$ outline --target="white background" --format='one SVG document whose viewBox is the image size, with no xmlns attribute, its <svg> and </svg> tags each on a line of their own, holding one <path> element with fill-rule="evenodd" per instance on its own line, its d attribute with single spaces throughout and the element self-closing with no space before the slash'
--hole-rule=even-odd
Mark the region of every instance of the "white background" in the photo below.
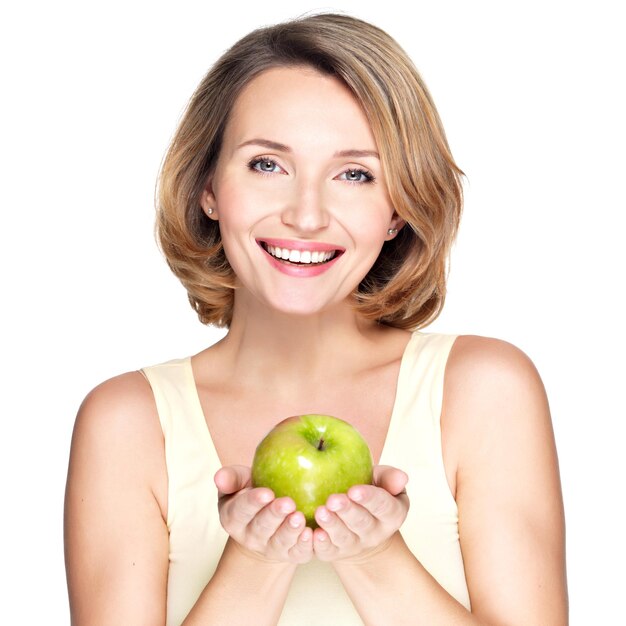
<svg viewBox="0 0 626 626">
<path fill-rule="evenodd" d="M 245 2 L 56 2 L 24 2 L 0 13 L 1 112 L 0 129 L 2 318 L 1 517 L 4 624 L 68 623 L 62 541 L 62 504 L 73 416 L 85 394 L 101 381 L 118 373 L 201 350 L 221 334 L 200 324 L 186 301 L 186 294 L 164 263 L 153 240 L 153 193 L 158 166 L 186 101 L 207 69 L 225 49 L 250 30 L 313 10 L 340 10 L 376 23 L 392 35 L 414 60 L 435 98 L 457 161 L 467 175 L 465 216 L 452 259 L 449 295 L 443 315 L 427 331 L 486 335 L 506 339 L 526 352 L 537 365 L 549 393 L 560 459 L 567 519 L 569 589 L 572 625 L 615 623 L 623 613 L 624 511 L 624 365 L 623 243 L 625 122 L 623 22 L 618 18 L 618 2 L 416 2 L 402 9 L 399 2 L 339 2 L 326 6 L 297 1 Z"/>
</svg>

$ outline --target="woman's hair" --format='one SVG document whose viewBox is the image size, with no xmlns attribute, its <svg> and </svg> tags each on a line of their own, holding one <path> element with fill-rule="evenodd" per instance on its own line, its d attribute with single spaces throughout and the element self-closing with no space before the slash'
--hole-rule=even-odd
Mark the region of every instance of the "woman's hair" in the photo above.
<svg viewBox="0 0 626 626">
<path fill-rule="evenodd" d="M 393 38 L 376 26 L 345 14 L 318 13 L 252 31 L 227 50 L 208 71 L 190 100 L 162 164 L 157 193 L 157 239 L 171 269 L 187 289 L 189 300 L 202 323 L 228 327 L 232 320 L 234 296 L 234 273 L 226 259 L 217 222 L 208 218 L 200 206 L 201 193 L 216 164 L 230 110 L 244 87 L 263 71 L 276 67 L 310 67 L 339 79 L 351 90 L 368 117 L 381 159 L 381 164 L 395 212 L 407 222 L 394 239 L 385 242 L 376 262 L 354 292 L 355 307 L 363 316 L 391 326 L 411 330 L 426 326 L 440 314 L 445 299 L 448 256 L 457 231 L 462 208 L 461 170 L 454 163 L 439 116 L 429 93 L 410 58 Z"/>
</svg>

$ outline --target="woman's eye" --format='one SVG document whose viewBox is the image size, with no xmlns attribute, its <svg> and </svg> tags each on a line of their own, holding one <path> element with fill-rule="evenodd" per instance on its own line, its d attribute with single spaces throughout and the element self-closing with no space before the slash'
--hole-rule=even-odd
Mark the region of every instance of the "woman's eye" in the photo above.
<svg viewBox="0 0 626 626">
<path fill-rule="evenodd" d="M 374 182 L 375 178 L 369 171 L 358 168 L 353 169 L 349 169 L 342 173 L 342 175 L 345 175 L 347 182 L 356 183 L 367 183 Z"/>
<path fill-rule="evenodd" d="M 276 172 L 273 168 L 280 168 L 274 160 L 267 158 L 262 157 L 253 159 L 248 163 L 248 167 L 252 170 L 259 173 L 264 174 L 271 174 Z"/>
</svg>

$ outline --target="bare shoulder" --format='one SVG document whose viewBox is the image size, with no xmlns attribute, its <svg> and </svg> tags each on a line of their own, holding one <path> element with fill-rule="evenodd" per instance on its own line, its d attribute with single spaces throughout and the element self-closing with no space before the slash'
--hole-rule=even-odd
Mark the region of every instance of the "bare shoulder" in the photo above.
<svg viewBox="0 0 626 626">
<path fill-rule="evenodd" d="M 539 373 L 530 357 L 518 347 L 501 339 L 471 335 L 462 335 L 457 338 L 452 348 L 447 362 L 444 389 L 447 419 L 454 421 L 454 430 L 476 429 L 481 426 L 494 427 L 493 420 L 503 421 L 522 414 L 527 418 L 545 422 L 550 421 L 547 396 Z"/>
<path fill-rule="evenodd" d="M 476 336 L 459 336 L 450 352 L 445 375 L 442 433 L 447 470 L 453 467 L 454 490 L 459 512 L 459 532 L 473 611 L 486 620 L 512 619 L 511 623 L 565 624 L 567 611 L 564 552 L 564 518 L 557 455 L 548 400 L 542 380 L 530 357 L 513 344 L 499 339 Z"/>
<path fill-rule="evenodd" d="M 539 375 L 530 357 L 518 347 L 513 344 L 501 339 L 474 335 L 461 335 L 456 339 L 449 356 L 447 368 L 447 375 L 465 377 L 470 376 L 475 384 L 480 378 L 499 376 L 502 382 L 507 376 L 512 384 L 514 380 L 530 382 L 530 378 L 539 381 Z"/>
<path fill-rule="evenodd" d="M 454 476 L 451 480 L 456 490 L 462 471 L 481 464 L 492 463 L 499 454 L 507 456 L 524 453 L 541 453 L 555 456 L 551 416 L 546 391 L 539 373 L 530 357 L 518 347 L 501 339 L 471 335 L 462 335 L 457 338 L 451 350 L 446 367 L 442 419 L 442 429 L 448 466 L 454 470 Z"/>
<path fill-rule="evenodd" d="M 144 376 L 138 370 L 118 375 L 99 384 L 87 394 L 78 411 L 73 434 L 71 455 L 75 461 L 94 455 L 101 457 L 103 463 L 116 464 L 133 473 L 137 480 L 145 481 L 154 493 L 161 508 L 165 508 L 165 492 L 162 479 L 165 475 L 164 456 L 164 442 L 152 389 Z"/>
<path fill-rule="evenodd" d="M 96 386 L 87 394 L 80 407 L 78 416 L 83 422 L 87 419 L 93 422 L 100 420 L 109 421 L 117 417 L 120 425 L 128 423 L 128 419 L 119 419 L 121 414 L 136 416 L 134 421 L 148 420 L 155 415 L 156 409 L 152 392 L 148 381 L 138 370 L 121 374 L 105 381 Z"/>
</svg>

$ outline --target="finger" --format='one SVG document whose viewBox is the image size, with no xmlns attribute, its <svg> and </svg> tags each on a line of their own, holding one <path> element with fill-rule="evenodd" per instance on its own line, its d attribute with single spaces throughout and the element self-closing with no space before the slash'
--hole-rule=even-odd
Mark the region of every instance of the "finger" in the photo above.
<svg viewBox="0 0 626 626">
<path fill-rule="evenodd" d="M 319 527 L 312 532 L 312 542 L 313 552 L 320 561 L 330 561 L 337 557 L 339 550 L 332 542 L 328 533 L 323 528 Z"/>
<path fill-rule="evenodd" d="M 289 556 L 295 561 L 299 563 L 306 563 L 312 558 L 313 554 L 313 540 L 312 542 L 313 533 L 312 529 L 305 526 L 298 537 L 295 545 L 288 552 Z M 304 517 L 303 519 L 303 525 L 304 523 Z"/>
<path fill-rule="evenodd" d="M 272 548 L 282 553 L 290 553 L 290 557 L 298 553 L 298 542 L 306 527 L 306 521 L 302 512 L 294 510 L 291 514 L 287 515 L 283 520 L 280 526 L 271 538 L 269 543 Z"/>
<path fill-rule="evenodd" d="M 374 468 L 373 475 L 373 484 L 384 489 L 393 495 L 398 495 L 404 491 L 408 480 L 408 475 L 403 471 L 391 466 L 379 465 Z"/>
<path fill-rule="evenodd" d="M 390 522 L 397 523 L 398 518 L 403 520 L 408 510 L 408 497 L 403 490 L 397 496 L 393 496 L 386 490 L 382 488 L 368 485 L 358 485 L 350 488 L 347 495 L 351 500 L 365 509 L 377 520 L 386 523 Z"/>
<path fill-rule="evenodd" d="M 243 491 L 229 499 L 225 500 L 221 505 L 220 512 L 220 516 L 224 519 L 230 518 L 238 524 L 247 526 L 254 517 L 268 504 L 274 499 L 274 495 L 271 490 L 264 488 L 257 488 Z"/>
<path fill-rule="evenodd" d="M 294 511 L 292 514 L 285 518 L 281 526 L 272 538 L 272 542 L 278 547 L 286 549 L 289 549 L 295 545 L 298 539 L 306 527 L 306 521 L 304 515 L 299 511 Z"/>
<path fill-rule="evenodd" d="M 363 537 L 370 533 L 376 525 L 378 520 L 367 509 L 353 501 L 346 495 L 331 495 L 328 499 L 326 507 L 340 519 L 350 532 L 358 536 Z"/>
<path fill-rule="evenodd" d="M 274 535 L 285 521 L 287 516 L 295 511 L 296 507 L 295 503 L 291 498 L 283 497 L 274 500 L 268 505 L 263 508 L 250 522 L 249 532 L 255 537 L 265 543 L 269 542 Z M 297 532 L 294 537 L 294 541 L 297 536 Z"/>
<path fill-rule="evenodd" d="M 340 512 L 345 512 L 350 505 L 348 498 L 343 494 L 336 494 L 329 497 L 329 503 L 332 504 L 336 511 L 331 511 L 328 506 L 320 506 L 316 511 L 315 517 L 318 524 L 326 533 L 333 545 L 339 548 L 344 548 L 352 546 L 357 539 L 354 533 L 348 528 L 339 515 Z"/>
<path fill-rule="evenodd" d="M 218 489 L 219 497 L 237 492 L 251 485 L 250 477 L 251 473 L 250 468 L 242 465 L 233 465 L 220 468 L 216 473 L 214 477 L 214 481 Z"/>
</svg>

